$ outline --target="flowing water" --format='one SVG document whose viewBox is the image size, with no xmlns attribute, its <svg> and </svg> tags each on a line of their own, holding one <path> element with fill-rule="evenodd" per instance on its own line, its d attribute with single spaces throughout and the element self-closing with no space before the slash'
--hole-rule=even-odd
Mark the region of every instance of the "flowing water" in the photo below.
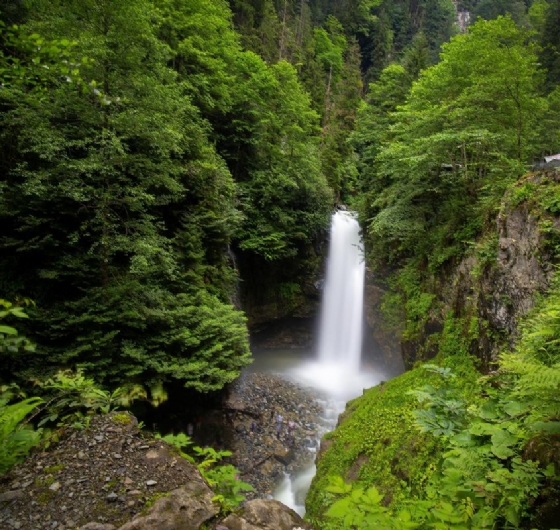
<svg viewBox="0 0 560 530">
<path fill-rule="evenodd" d="M 253 369 L 277 372 L 301 385 L 314 389 L 324 411 L 320 424 L 318 438 L 335 427 L 339 415 L 344 409 L 347 401 L 362 394 L 363 390 L 395 375 L 394 371 L 385 367 L 380 353 L 365 365 L 361 358 L 363 337 L 363 299 L 365 266 L 359 226 L 354 214 L 347 212 L 336 212 L 332 219 L 326 277 L 324 285 L 316 352 L 274 351 L 264 355 L 257 355 Z M 293 476 L 287 476 L 274 493 L 274 497 L 303 515 L 304 511 L 305 496 L 315 472 L 313 447 L 311 447 L 308 465 Z"/>
</svg>

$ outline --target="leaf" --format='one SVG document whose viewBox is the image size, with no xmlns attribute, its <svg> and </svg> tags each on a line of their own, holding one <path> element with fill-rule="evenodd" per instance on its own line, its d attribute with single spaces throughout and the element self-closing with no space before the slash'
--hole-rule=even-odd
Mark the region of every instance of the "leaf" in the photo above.
<svg viewBox="0 0 560 530">
<path fill-rule="evenodd" d="M 352 489 L 351 485 L 345 483 L 342 477 L 338 476 L 329 477 L 329 485 L 325 488 L 328 492 L 340 494 L 344 494 L 349 493 Z"/>
<path fill-rule="evenodd" d="M 515 401 L 511 401 L 506 404 L 502 409 L 510 416 L 516 416 L 524 413 L 528 411 L 529 407 L 526 403 Z"/>
<path fill-rule="evenodd" d="M 490 420 L 498 418 L 497 401 L 495 400 L 487 400 L 482 406 L 479 412 L 480 417 L 486 420 Z"/>
<path fill-rule="evenodd" d="M 514 454 L 514 451 L 510 448 L 518 442 L 518 438 L 507 431 L 503 430 L 499 430 L 499 431 L 493 434 L 491 438 L 492 444 L 491 450 L 494 455 L 501 459 L 505 459 Z"/>
<path fill-rule="evenodd" d="M 3 325 L 0 325 L 0 333 L 3 333 L 7 335 L 17 335 L 18 333 L 16 329 L 12 327 Z"/>
<path fill-rule="evenodd" d="M 547 432 L 551 434 L 560 434 L 560 421 L 537 421 L 531 425 L 531 429 L 535 431 Z"/>
<path fill-rule="evenodd" d="M 484 422 L 477 422 L 468 428 L 468 432 L 476 436 L 491 435 L 499 429 L 496 425 Z"/>
<path fill-rule="evenodd" d="M 506 520 L 510 523 L 516 527 L 520 526 L 519 525 L 520 519 L 518 510 L 513 506 L 508 506 L 505 512 Z"/>
<path fill-rule="evenodd" d="M 473 439 L 469 431 L 462 431 L 451 438 L 451 442 L 455 445 L 462 447 L 471 447 L 477 444 Z"/>
<path fill-rule="evenodd" d="M 332 504 L 325 514 L 326 516 L 336 518 L 342 518 L 347 516 L 349 508 L 351 503 L 351 499 L 349 497 L 345 497 L 336 501 L 334 504 Z"/>
</svg>

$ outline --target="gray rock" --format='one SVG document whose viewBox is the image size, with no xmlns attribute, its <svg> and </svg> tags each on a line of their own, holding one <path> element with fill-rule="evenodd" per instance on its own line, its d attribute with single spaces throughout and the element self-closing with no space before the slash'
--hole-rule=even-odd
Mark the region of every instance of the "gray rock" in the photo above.
<svg viewBox="0 0 560 530">
<path fill-rule="evenodd" d="M 122 526 L 119 530 L 198 530 L 203 523 L 213 518 L 218 513 L 218 508 L 212 501 L 214 494 L 204 483 L 190 483 L 173 491 L 167 496 L 157 500 L 145 516 L 141 515 L 137 516 L 131 521 Z"/>
<path fill-rule="evenodd" d="M 8 502 L 20 499 L 22 499 L 25 497 L 25 493 L 21 490 L 11 490 L 13 491 L 8 491 L 1 494 L 0 495 L 0 502 Z"/>
<path fill-rule="evenodd" d="M 80 527 L 78 530 L 115 530 L 115 527 L 111 524 L 97 523 L 93 522 Z"/>
<path fill-rule="evenodd" d="M 239 515 L 233 514 L 224 519 L 223 524 L 230 530 L 292 530 L 298 527 L 304 528 L 305 524 L 301 517 L 294 511 L 278 501 L 272 500 L 255 499 L 246 503 L 243 512 Z"/>
</svg>

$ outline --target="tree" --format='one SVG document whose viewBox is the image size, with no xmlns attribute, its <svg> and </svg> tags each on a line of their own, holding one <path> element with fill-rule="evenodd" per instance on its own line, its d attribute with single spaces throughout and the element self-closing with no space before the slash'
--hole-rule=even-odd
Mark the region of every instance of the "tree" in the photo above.
<svg viewBox="0 0 560 530">
<path fill-rule="evenodd" d="M 0 195 L 0 217 L 2 225 L 0 282 L 10 297 L 22 292 L 33 296 L 38 304 L 36 334 L 43 347 L 35 365 L 14 367 L 21 377 L 50 367 L 84 365 L 99 381 L 114 384 L 133 380 L 155 386 L 174 379 L 202 391 L 213 390 L 234 379 L 250 358 L 243 316 L 229 302 L 233 277 L 225 250 L 235 224 L 234 184 L 228 171 L 207 138 L 207 126 L 166 64 L 170 57 L 169 48 L 156 38 L 153 21 L 158 19 L 150 3 L 146 0 L 93 2 L 36 3 L 33 28 L 48 36 L 55 35 L 79 41 L 77 50 L 95 61 L 90 71 L 106 100 L 75 89 L 70 82 L 52 87 L 40 105 L 32 91 L 19 89 L 2 92 L 2 161 L 5 168 Z M 208 96 L 199 89 L 200 99 Z"/>
<path fill-rule="evenodd" d="M 546 71 L 546 87 L 548 91 L 552 91 L 560 82 L 560 38 L 558 30 L 558 26 L 560 23 L 560 0 L 551 0 L 545 16 L 540 42 L 542 48 L 539 59 L 543 67 Z"/>
<path fill-rule="evenodd" d="M 414 85 L 407 103 L 397 111 L 392 132 L 392 142 L 381 150 L 376 160 L 376 179 L 385 184 L 373 188 L 382 190 L 373 200 L 370 206 L 375 213 L 369 226 L 370 240 L 377 256 L 386 259 L 400 259 L 413 254 L 424 256 L 436 267 L 461 251 L 462 245 L 477 232 L 486 215 L 492 215 L 505 184 L 520 173 L 537 148 L 536 129 L 545 106 L 538 92 L 541 77 L 536 65 L 536 50 L 525 31 L 519 29 L 511 19 L 501 17 L 492 21 L 478 21 L 467 34 L 454 37 L 443 49 L 440 62 L 422 73 Z"/>
</svg>

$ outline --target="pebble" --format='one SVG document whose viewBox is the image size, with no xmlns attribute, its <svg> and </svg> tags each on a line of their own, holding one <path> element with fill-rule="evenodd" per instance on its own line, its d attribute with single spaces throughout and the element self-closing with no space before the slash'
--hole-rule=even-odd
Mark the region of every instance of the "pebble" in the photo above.
<svg viewBox="0 0 560 530">
<path fill-rule="evenodd" d="M 56 491 L 58 491 L 59 490 L 61 486 L 60 481 L 59 483 L 58 481 L 53 483 L 49 486 L 49 490 Z"/>
<path fill-rule="evenodd" d="M 147 481 L 146 482 L 146 486 L 153 486 L 157 484 L 157 481 L 153 480 L 149 480 Z"/>
</svg>

